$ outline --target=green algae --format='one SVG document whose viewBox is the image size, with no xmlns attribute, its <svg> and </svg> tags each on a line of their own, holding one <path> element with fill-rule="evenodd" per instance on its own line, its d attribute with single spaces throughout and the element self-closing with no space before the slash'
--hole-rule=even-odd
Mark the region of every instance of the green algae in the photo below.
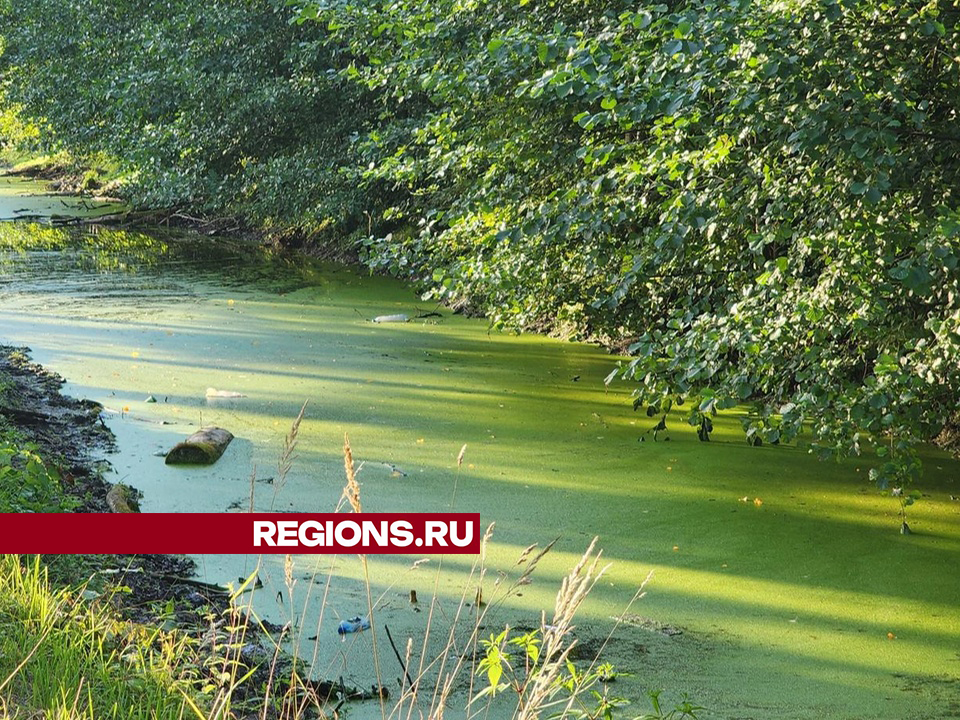
<svg viewBox="0 0 960 720">
<path fill-rule="evenodd" d="M 45 182 L 25 178 L 0 175 L 0 221 L 25 220 L 49 223 L 57 219 L 82 218 L 89 219 L 115 213 L 123 209 L 124 205 L 115 201 L 105 201 L 70 195 L 59 195 L 47 191 Z"/>
<path fill-rule="evenodd" d="M 927 452 L 922 500 L 908 510 L 913 536 L 898 535 L 898 502 L 869 484 L 866 458 L 821 464 L 799 447 L 747 447 L 735 414 L 720 416 L 708 444 L 674 412 L 656 443 L 648 431 L 657 421 L 630 410 L 628 386 L 602 384 L 614 359 L 594 348 L 540 337 L 492 334 L 483 322 L 450 315 L 400 324 L 373 324 L 376 315 L 417 314 L 420 303 L 408 288 L 345 268 L 247 256 L 205 243 L 172 243 L 141 235 L 109 232 L 51 249 L 31 250 L 29 236 L 0 253 L 0 324 L 6 341 L 32 345 L 34 358 L 71 379 L 69 390 L 109 407 L 121 454 L 111 459 L 118 478 L 144 491 L 143 511 L 214 512 L 248 508 L 252 474 L 256 509 L 328 511 L 337 505 L 343 485 L 342 441 L 349 435 L 357 461 L 365 511 L 474 511 L 495 525 L 483 595 L 492 599 L 519 574 L 514 560 L 529 543 L 560 539 L 531 584 L 497 608 L 489 623 L 535 626 L 551 607 L 559 581 L 595 534 L 612 566 L 589 600 L 578 628 L 583 645 L 597 648 L 645 577 L 654 571 L 647 595 L 629 610 L 640 620 L 621 624 L 607 648 L 608 659 L 630 675 L 616 690 L 638 699 L 645 688 L 667 688 L 666 700 L 685 693 L 709 708 L 704 718 L 834 718 L 943 717 L 960 708 L 957 661 L 960 648 L 960 582 L 955 571 L 960 554 L 960 464 L 936 451 Z M 256 609 L 281 621 L 297 612 L 308 658 L 315 651 L 308 637 L 319 634 L 315 673 L 366 686 L 372 682 L 370 633 L 339 643 L 334 622 L 366 609 L 362 568 L 355 558 L 297 557 L 294 608 L 275 599 L 286 592 L 281 559 L 264 558 Z M 427 602 L 436 581 L 444 602 L 455 602 L 474 558 L 453 557 L 411 569 L 413 558 L 371 557 L 370 572 L 380 620 L 420 642 L 427 619 L 405 600 L 412 588 Z M 165 451 L 196 426 L 227 427 L 237 438 L 214 468 L 168 468 L 155 453 Z M 204 579 L 220 583 L 251 573 L 258 559 L 240 556 L 201 556 Z M 283 437 L 304 401 L 309 401 L 293 467 L 280 488 L 277 464 Z M 316 596 L 332 588 L 323 626 L 318 627 Z M 243 398 L 206 398 L 208 386 L 238 392 Z M 111 258 L 98 263 L 76 262 L 80 256 Z M 682 630 L 677 636 L 656 631 L 665 626 Z"/>
</svg>

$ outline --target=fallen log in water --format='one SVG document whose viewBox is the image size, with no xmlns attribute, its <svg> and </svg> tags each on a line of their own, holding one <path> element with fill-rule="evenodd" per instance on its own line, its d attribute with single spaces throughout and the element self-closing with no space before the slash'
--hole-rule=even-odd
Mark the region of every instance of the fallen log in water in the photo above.
<svg viewBox="0 0 960 720">
<path fill-rule="evenodd" d="M 165 463 L 169 465 L 180 464 L 197 464 L 201 465 L 212 464 L 218 460 L 234 437 L 229 431 L 216 427 L 209 427 L 198 431 L 174 447 L 166 456 Z"/>
</svg>

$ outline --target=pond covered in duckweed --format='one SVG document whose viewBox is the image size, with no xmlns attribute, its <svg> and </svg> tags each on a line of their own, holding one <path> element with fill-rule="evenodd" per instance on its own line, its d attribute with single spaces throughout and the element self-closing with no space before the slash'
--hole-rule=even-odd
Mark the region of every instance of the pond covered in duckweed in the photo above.
<svg viewBox="0 0 960 720">
<path fill-rule="evenodd" d="M 110 479 L 140 488 L 145 512 L 232 512 L 256 509 L 328 512 L 337 507 L 344 484 L 342 445 L 348 433 L 358 467 L 365 512 L 471 511 L 495 526 L 485 558 L 486 575 L 469 577 L 473 557 L 370 557 L 368 569 L 375 628 L 387 625 L 401 650 L 413 638 L 411 667 L 442 656 L 462 596 L 461 625 L 471 626 L 476 585 L 488 602 L 481 635 L 549 622 L 559 582 L 595 535 L 610 567 L 584 604 L 576 630 L 584 659 L 608 641 L 603 656 L 623 674 L 609 690 L 636 701 L 621 717 L 646 711 L 645 690 L 663 688 L 666 706 L 688 694 L 708 718 L 936 718 L 960 715 L 960 501 L 960 464 L 931 451 L 921 500 L 910 509 L 911 537 L 898 534 L 898 502 L 869 485 L 867 459 L 825 465 L 797 447 L 747 447 L 734 414 L 718 418 L 712 443 L 701 443 L 679 413 L 670 417 L 658 443 L 646 432 L 654 421 L 631 410 L 627 385 L 603 386 L 615 359 L 593 347 L 536 336 L 493 333 L 483 321 L 450 314 L 386 325 L 369 322 L 375 316 L 432 311 L 407 286 L 349 268 L 273 256 L 200 237 L 151 235 L 108 230 L 85 234 L 21 223 L 0 225 L 0 341 L 31 346 L 34 359 L 68 378 L 67 393 L 100 401 L 119 445 Z M 277 624 L 289 621 L 314 675 L 369 688 L 379 671 L 390 688 L 402 672 L 387 643 L 367 631 L 339 638 L 339 622 L 368 612 L 363 566 L 356 556 L 292 558 L 292 603 L 282 557 L 197 556 L 200 579 L 225 585 L 258 570 L 263 587 L 252 591 L 254 610 Z M 226 427 L 237 437 L 217 464 L 202 468 L 167 467 L 161 454 L 202 424 Z M 513 585 L 524 569 L 515 563 L 525 547 L 560 537 L 529 583 Z M 305 401 L 307 406 L 289 473 L 277 469 L 285 436 Z M 391 709 L 372 701 L 351 705 L 351 717 L 379 717 Z M 651 570 L 655 575 L 619 627 L 613 625 Z M 456 634 L 447 656 L 470 650 L 464 633 Z M 211 387 L 244 397 L 206 397 Z M 432 687 L 440 670 L 433 666 L 422 683 Z M 461 706 L 469 677 L 454 689 Z"/>
</svg>

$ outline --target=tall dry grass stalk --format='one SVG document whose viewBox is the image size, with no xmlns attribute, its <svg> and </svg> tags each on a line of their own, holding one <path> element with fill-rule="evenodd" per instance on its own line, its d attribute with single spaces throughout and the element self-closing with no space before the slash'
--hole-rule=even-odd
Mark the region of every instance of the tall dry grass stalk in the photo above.
<svg viewBox="0 0 960 720">
<path fill-rule="evenodd" d="M 533 682 L 525 687 L 525 692 L 518 702 L 518 720 L 532 720 L 538 718 L 554 693 L 572 650 L 577 644 L 567 636 L 572 630 L 575 616 L 582 603 L 608 568 L 609 564 L 597 569 L 603 551 L 593 554 L 598 538 L 595 537 L 579 561 L 564 579 L 556 599 L 553 619 L 550 624 L 543 623 L 543 637 L 539 671 L 535 674 Z"/>
<path fill-rule="evenodd" d="M 461 624 L 463 614 L 468 607 L 470 590 L 476 585 L 481 586 L 485 572 L 486 552 L 495 526 L 492 522 L 487 528 L 481 542 L 481 552 L 473 566 L 467 579 L 464 583 L 456 613 L 451 622 L 445 646 L 437 656 L 439 663 L 434 691 L 427 716 L 431 720 L 442 720 L 456 681 L 466 667 L 470 673 L 469 681 L 470 689 L 468 696 L 472 696 L 476 653 L 480 629 L 489 606 L 485 609 L 477 607 L 477 611 L 471 622 L 469 635 L 463 644 L 463 648 L 457 651 L 456 633 Z M 424 664 L 424 660 L 428 657 L 428 638 L 425 636 L 421 658 L 421 675 L 434 663 Z M 433 600 L 431 604 L 431 616 L 428 620 L 427 627 L 429 631 L 438 593 L 439 573 L 438 569 Z M 456 659 L 451 670 L 447 670 L 447 663 L 453 651 Z M 412 716 L 408 713 L 408 720 Z"/>
<path fill-rule="evenodd" d="M 342 500 L 346 500 L 354 513 L 362 513 L 362 507 L 360 493 L 360 487 L 357 481 L 353 457 L 348 435 L 345 433 L 343 450 L 344 456 L 344 463 L 346 478 L 346 484 L 343 490 Z"/>
<path fill-rule="evenodd" d="M 366 593 L 368 616 L 372 641 L 374 671 L 378 689 L 383 687 L 379 656 L 378 640 L 374 618 L 374 605 L 368 560 L 366 554 L 359 555 L 363 571 Z M 344 434 L 344 462 L 346 481 L 342 496 L 348 503 L 354 513 L 362 513 L 360 487 L 357 481 L 353 457 L 348 435 Z M 378 691 L 382 717 L 386 717 L 386 710 L 384 694 Z"/>
<path fill-rule="evenodd" d="M 272 512 L 278 494 L 285 485 L 290 471 L 296 458 L 295 453 L 298 441 L 300 426 L 304 418 L 307 407 L 309 401 L 305 401 L 300 410 L 284 440 L 284 444 L 278 460 L 277 477 L 273 485 L 274 490 L 270 508 Z"/>
<path fill-rule="evenodd" d="M 462 465 L 465 454 L 467 448 L 467 444 L 463 444 L 457 457 L 457 468 L 454 483 L 453 493 L 451 503 L 451 511 L 455 510 L 456 506 L 456 499 L 459 480 Z"/>
<path fill-rule="evenodd" d="M 487 556 L 494 529 L 491 523 L 482 538 L 481 551 L 463 577 L 455 610 L 440 596 L 444 556 L 436 558 L 432 597 L 421 637 L 406 642 L 399 696 L 388 704 L 380 694 L 380 713 L 384 720 L 442 720 L 450 707 L 467 717 L 508 717 L 514 720 L 533 720 L 548 714 L 589 716 L 591 692 L 597 686 L 587 678 L 600 659 L 595 657 L 588 672 L 571 676 L 567 671 L 570 654 L 577 643 L 572 634 L 575 615 L 608 567 L 599 565 L 603 553 L 596 551 L 596 537 L 564 579 L 556 597 L 552 620 L 541 615 L 541 653 L 520 684 L 513 702 L 505 698 L 478 702 L 483 693 L 475 693 L 482 656 L 481 633 L 498 623 L 493 619 L 522 588 L 530 583 L 532 575 L 559 538 L 542 547 L 536 543 L 522 550 L 515 564 L 523 569 L 513 582 L 504 582 L 507 574 L 501 573 L 492 583 L 487 580 Z M 285 698 L 280 698 L 280 720 L 301 718 L 310 707 L 322 717 L 339 716 L 339 707 L 324 706 L 309 680 L 300 679 L 294 664 Z M 380 661 L 378 624 L 374 617 L 380 604 L 394 588 L 395 582 L 375 597 L 367 555 L 360 555 L 372 644 L 372 663 L 378 688 L 383 688 L 383 674 Z M 349 438 L 345 433 L 343 449 L 345 482 L 336 510 L 362 514 L 361 488 L 358 477 L 363 465 L 356 466 Z M 274 664 L 283 638 L 292 639 L 295 653 L 304 630 L 297 625 L 294 608 L 294 558 L 287 556 L 282 569 L 292 618 L 274 647 Z M 306 598 L 296 599 L 306 613 L 309 601 L 321 603 L 315 633 L 318 638 L 330 629 L 323 627 L 335 565 L 332 558 L 328 569 L 315 571 L 328 576 L 321 597 L 311 599 L 313 583 L 307 583 Z M 291 428 L 279 466 L 289 472 L 303 409 Z M 321 641 L 316 639 L 309 667 L 315 672 Z M 456 459 L 458 478 L 467 448 L 463 445 Z M 451 505 L 455 508 L 457 488 L 455 481 Z M 414 561 L 411 571 L 426 560 Z M 642 596 L 643 585 L 634 599 Z"/>
</svg>

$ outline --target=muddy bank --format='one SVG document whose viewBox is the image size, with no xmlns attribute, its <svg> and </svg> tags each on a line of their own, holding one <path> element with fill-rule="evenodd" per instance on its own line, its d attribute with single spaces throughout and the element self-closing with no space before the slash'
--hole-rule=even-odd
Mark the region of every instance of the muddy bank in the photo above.
<svg viewBox="0 0 960 720">
<path fill-rule="evenodd" d="M 100 419 L 101 405 L 91 400 L 71 398 L 60 393 L 65 379 L 30 360 L 29 348 L 0 345 L 0 420 L 13 427 L 24 442 L 36 445 L 39 455 L 60 475 L 65 493 L 78 502 L 75 513 L 109 513 L 107 497 L 113 485 L 103 478 L 110 465 L 106 457 L 116 449 L 113 434 Z M 195 608 L 199 601 L 197 584 L 188 579 L 194 570 L 194 563 L 187 558 L 164 555 L 97 555 L 93 556 L 70 556 L 72 580 L 82 581 L 90 577 L 109 578 L 109 582 L 94 582 L 103 590 L 109 585 L 130 587 L 131 592 L 117 595 L 118 605 L 126 617 L 144 621 L 153 619 L 146 610 L 154 604 L 174 600 L 186 607 Z M 225 593 L 206 587 L 205 600 L 213 605 Z M 57 568 L 58 562 L 54 556 L 48 556 L 47 562 Z M 140 494 L 132 487 L 133 496 Z"/>
<path fill-rule="evenodd" d="M 107 555 L 42 555 L 54 583 L 83 588 L 86 599 L 110 603 L 122 619 L 170 631 L 175 629 L 196 638 L 209 661 L 204 666 L 214 672 L 217 648 L 233 642 L 237 667 L 251 669 L 251 676 L 233 694 L 233 707 L 259 714 L 263 707 L 262 687 L 269 681 L 281 695 L 288 690 L 294 660 L 285 653 L 276 653 L 276 647 L 290 629 L 262 620 L 254 620 L 244 608 L 233 605 L 228 589 L 195 578 L 196 564 L 189 557 L 157 554 L 145 555 L 111 554 Z M 108 455 L 116 450 L 114 435 L 99 418 L 103 407 L 94 401 L 69 397 L 60 392 L 66 380 L 29 359 L 30 348 L 0 345 L 0 423 L 16 429 L 20 441 L 36 445 L 39 455 L 62 476 L 64 491 L 78 502 L 75 513 L 110 513 L 106 497 L 114 486 L 102 477 L 109 468 Z M 372 692 L 336 682 L 301 679 L 312 703 L 339 703 L 375 697 Z"/>
<path fill-rule="evenodd" d="M 114 434 L 100 421 L 101 404 L 87 400 L 79 400 L 62 395 L 60 389 L 65 382 L 63 378 L 30 361 L 28 348 L 0 345 L 0 417 L 18 430 L 24 440 L 37 446 L 41 456 L 60 473 L 66 492 L 80 502 L 77 512 L 109 512 L 105 498 L 112 485 L 103 479 L 106 454 L 114 450 Z"/>
</svg>

